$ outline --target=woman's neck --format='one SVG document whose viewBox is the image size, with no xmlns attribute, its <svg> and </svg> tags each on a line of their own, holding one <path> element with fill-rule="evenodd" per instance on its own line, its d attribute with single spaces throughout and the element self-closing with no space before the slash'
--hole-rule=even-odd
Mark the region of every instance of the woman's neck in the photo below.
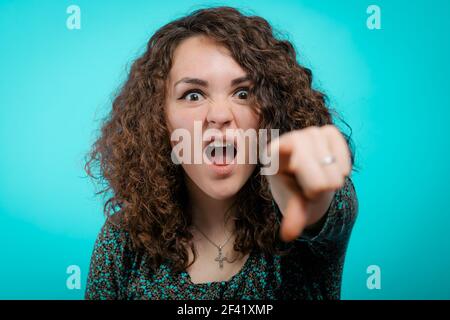
<svg viewBox="0 0 450 320">
<path fill-rule="evenodd" d="M 233 215 L 231 211 L 235 197 L 222 200 L 214 199 L 209 196 L 205 193 L 188 177 L 186 180 L 186 185 L 189 196 L 189 209 L 192 215 L 193 224 L 208 236 L 213 241 L 219 243 L 227 236 L 234 232 L 234 222 Z"/>
</svg>

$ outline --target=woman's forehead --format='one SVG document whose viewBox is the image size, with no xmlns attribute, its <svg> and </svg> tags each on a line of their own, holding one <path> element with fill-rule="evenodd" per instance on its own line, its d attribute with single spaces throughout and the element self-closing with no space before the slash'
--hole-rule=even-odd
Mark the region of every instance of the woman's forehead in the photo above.
<svg viewBox="0 0 450 320">
<path fill-rule="evenodd" d="M 228 49 L 214 41 L 201 36 L 196 36 L 187 39 L 180 43 L 174 53 L 171 69 L 169 75 L 173 81 L 178 81 L 182 78 L 186 77 L 197 78 L 201 79 L 219 73 L 230 74 L 230 77 L 236 77 L 246 75 L 241 66 L 235 61 Z"/>
</svg>

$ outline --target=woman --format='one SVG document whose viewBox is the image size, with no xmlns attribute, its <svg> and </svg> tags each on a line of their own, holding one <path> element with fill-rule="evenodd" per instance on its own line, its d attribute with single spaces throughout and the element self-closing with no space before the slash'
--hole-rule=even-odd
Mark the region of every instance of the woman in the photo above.
<svg viewBox="0 0 450 320">
<path fill-rule="evenodd" d="M 353 159 L 345 138 L 333 124 L 322 93 L 311 88 L 312 76 L 310 70 L 297 64 L 295 51 L 290 42 L 277 39 L 267 21 L 258 16 L 246 16 L 230 6 L 199 10 L 164 26 L 150 38 L 146 52 L 133 63 L 129 77 L 113 104 L 112 112 L 104 124 L 87 162 L 87 172 L 104 183 L 103 193 L 109 196 L 104 208 L 108 217 L 97 239 L 92 257 L 86 292 L 86 299 L 340 299 L 341 278 L 346 248 L 357 211 L 357 199 L 349 176 Z M 237 147 L 236 140 L 229 138 L 228 131 L 278 129 L 281 135 L 272 139 L 268 145 L 260 144 L 258 148 L 278 157 L 278 170 L 270 175 L 261 174 L 262 163 L 249 163 L 250 142 Z M 178 129 L 194 136 L 195 123 L 205 130 L 214 129 L 217 134 L 202 141 L 201 148 L 185 148 L 184 152 L 202 156 L 209 149 L 209 163 L 174 162 L 173 150 L 178 143 L 171 138 Z M 236 163 L 237 153 L 244 154 L 244 163 Z M 94 167 L 99 169 L 98 175 L 93 173 Z"/>
</svg>

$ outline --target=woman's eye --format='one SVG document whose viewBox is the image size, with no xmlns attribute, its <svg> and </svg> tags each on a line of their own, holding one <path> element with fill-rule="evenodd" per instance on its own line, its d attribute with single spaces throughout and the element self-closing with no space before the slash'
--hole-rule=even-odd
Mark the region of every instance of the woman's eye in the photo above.
<svg viewBox="0 0 450 320">
<path fill-rule="evenodd" d="M 239 89 L 239 90 L 235 92 L 235 95 L 240 99 L 248 99 L 248 96 L 249 92 L 248 88 L 243 88 Z"/>
<path fill-rule="evenodd" d="M 198 101 L 202 98 L 203 98 L 202 92 L 198 91 L 199 90 L 195 90 L 193 91 L 189 91 L 183 94 L 183 95 L 180 99 L 180 100 L 183 99 L 189 101 Z"/>
</svg>

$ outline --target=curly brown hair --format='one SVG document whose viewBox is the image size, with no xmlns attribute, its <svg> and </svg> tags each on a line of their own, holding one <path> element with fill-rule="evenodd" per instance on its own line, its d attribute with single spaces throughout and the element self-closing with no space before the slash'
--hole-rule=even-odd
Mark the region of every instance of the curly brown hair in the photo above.
<svg viewBox="0 0 450 320">
<path fill-rule="evenodd" d="M 295 49 L 289 41 L 278 39 L 270 24 L 260 16 L 248 16 L 231 7 L 216 7 L 199 10 L 165 25 L 158 30 L 148 42 L 146 50 L 132 65 L 128 78 L 113 101 L 112 110 L 102 125 L 101 134 L 88 155 L 85 168 L 89 176 L 100 181 L 103 188 L 97 193 L 107 196 L 104 211 L 107 216 L 121 211 L 134 248 L 146 253 L 151 267 L 156 269 L 163 261 L 172 262 L 174 270 L 183 270 L 189 266 L 187 244 L 193 249 L 191 241 L 193 236 L 189 229 L 192 218 L 185 208 L 187 202 L 182 168 L 171 161 L 171 150 L 170 137 L 165 116 L 166 78 L 171 68 L 174 50 L 181 41 L 195 35 L 204 35 L 213 39 L 228 49 L 236 61 L 249 75 L 254 84 L 250 97 L 260 116 L 260 128 L 277 128 L 282 133 L 311 126 L 320 126 L 332 123 L 332 116 L 325 104 L 324 94 L 312 88 L 312 72 L 297 62 Z M 279 220 L 274 209 L 274 203 L 265 177 L 260 174 L 257 168 L 237 195 L 235 223 L 236 237 L 234 249 L 244 254 L 256 249 L 269 253 L 277 252 Z M 94 175 L 94 167 L 99 172 Z"/>
</svg>

